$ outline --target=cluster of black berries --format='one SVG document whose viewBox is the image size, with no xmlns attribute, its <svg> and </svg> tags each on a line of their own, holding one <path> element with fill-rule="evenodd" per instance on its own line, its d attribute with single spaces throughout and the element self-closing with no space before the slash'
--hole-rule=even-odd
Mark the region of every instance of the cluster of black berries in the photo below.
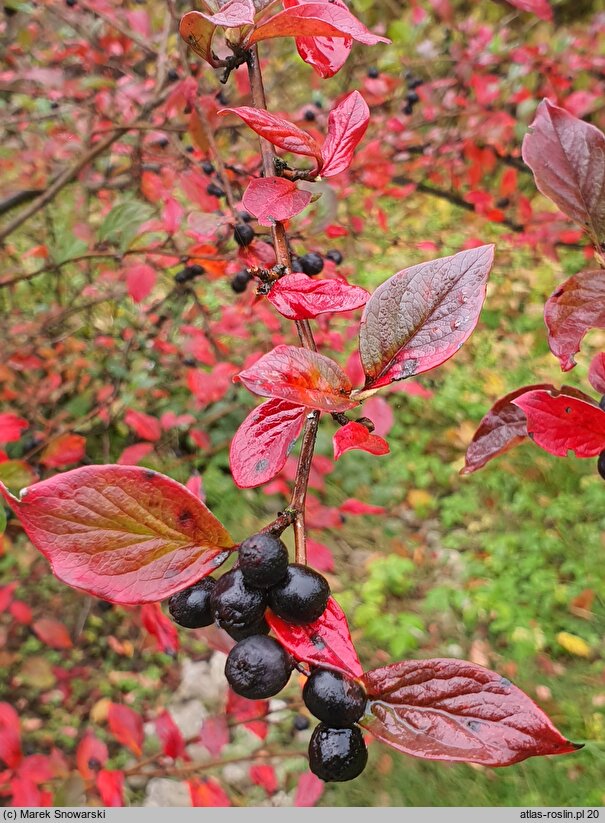
<svg viewBox="0 0 605 823">
<path fill-rule="evenodd" d="M 324 268 L 324 257 L 318 252 L 309 252 L 300 256 L 293 255 L 292 260 L 292 271 L 305 273 L 309 276 L 314 276 L 320 274 Z M 325 258 L 330 260 L 338 266 L 343 260 L 343 256 L 339 250 L 330 250 L 325 254 Z"/>
<path fill-rule="evenodd" d="M 238 565 L 217 580 L 208 577 L 191 587 L 172 596 L 169 601 L 169 613 L 180 626 L 198 628 L 216 623 L 237 641 L 226 659 L 225 675 L 234 693 L 249 699 L 266 699 L 279 693 L 287 685 L 294 667 L 293 659 L 277 640 L 269 636 L 269 627 L 265 619 L 265 611 L 268 606 L 275 615 L 293 625 L 303 625 L 317 620 L 325 610 L 330 594 L 329 585 L 323 576 L 306 566 L 289 562 L 287 548 L 280 539 L 260 532 L 240 544 Z M 324 781 L 343 781 L 355 778 L 363 771 L 367 762 L 367 750 L 359 727 L 354 724 L 365 714 L 366 696 L 363 688 L 358 682 L 338 673 L 316 667 L 311 673 L 303 689 L 303 699 L 310 712 L 321 721 L 313 733 L 309 746 L 310 769 Z"/>
<path fill-rule="evenodd" d="M 402 110 L 404 114 L 409 115 L 413 114 L 413 108 L 415 104 L 419 102 L 419 96 L 416 89 L 423 84 L 423 79 L 414 76 L 412 72 L 407 71 L 405 75 L 408 91 L 405 98 L 405 104 Z"/>
</svg>

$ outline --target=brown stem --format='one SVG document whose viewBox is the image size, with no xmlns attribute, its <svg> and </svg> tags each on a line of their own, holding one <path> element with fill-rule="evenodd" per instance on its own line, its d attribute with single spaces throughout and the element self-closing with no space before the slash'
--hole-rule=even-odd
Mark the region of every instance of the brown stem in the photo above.
<svg viewBox="0 0 605 823">
<path fill-rule="evenodd" d="M 197 772 L 201 772 L 216 768 L 221 768 L 226 765 L 260 759 L 277 759 L 299 757 L 307 757 L 307 751 L 274 751 L 260 750 L 246 755 L 209 761 L 205 763 L 198 762 L 185 764 L 181 767 L 139 771 L 139 765 L 123 771 L 125 776 L 139 775 L 150 778 L 154 777 L 179 776 L 187 777 Z"/>
<path fill-rule="evenodd" d="M 306 535 L 304 515 L 306 496 L 311 466 L 318 429 L 320 414 L 316 409 L 308 414 L 305 422 L 294 490 L 288 511 L 294 513 L 295 560 L 299 563 L 306 564 Z M 257 46 L 255 44 L 249 53 L 247 63 L 254 108 L 267 110 L 266 99 Z M 283 223 L 277 221 L 272 228 L 272 237 L 276 255 L 277 264 L 291 271 L 291 257 L 287 237 Z M 275 176 L 275 156 L 272 144 L 260 137 L 262 164 L 265 177 Z M 312 330 L 308 320 L 296 321 L 297 332 L 302 346 L 313 351 L 317 350 Z"/>
</svg>

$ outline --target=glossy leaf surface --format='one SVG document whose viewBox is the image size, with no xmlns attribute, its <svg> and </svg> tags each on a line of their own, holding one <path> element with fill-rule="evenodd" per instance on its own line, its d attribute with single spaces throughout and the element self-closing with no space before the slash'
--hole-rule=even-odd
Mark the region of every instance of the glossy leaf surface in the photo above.
<svg viewBox="0 0 605 823">
<path fill-rule="evenodd" d="M 605 275 L 603 270 L 593 270 L 579 273 L 569 278 L 553 292 L 545 304 L 544 317 L 548 332 L 548 340 L 551 351 L 559 360 L 563 371 L 568 371 L 576 365 L 574 356 L 580 349 L 582 338 L 591 328 L 605 328 Z"/>
<path fill-rule="evenodd" d="M 368 692 L 371 717 L 362 720 L 360 724 L 382 741 L 407 754 L 431 760 L 459 761 L 490 766 L 506 766 L 533 756 L 571 753 L 579 747 L 564 738 L 541 709 L 526 695 L 505 678 L 480 666 L 457 659 L 403 661 L 368 672 L 362 678 Z"/>
<path fill-rule="evenodd" d="M 323 166 L 321 173 L 323 177 L 330 177 L 338 174 L 347 169 L 351 164 L 355 149 L 363 137 L 369 124 L 370 112 L 367 103 L 358 91 L 353 91 L 330 112 L 328 120 L 328 132 L 322 148 Z"/>
<path fill-rule="evenodd" d="M 300 57 L 317 72 L 319 76 L 325 79 L 334 76 L 342 67 L 350 54 L 352 46 L 352 38 L 330 37 L 296 37 L 295 43 Z M 284 8 L 293 8 L 311 0 L 283 0 Z M 347 9 L 346 5 L 340 0 L 333 0 L 333 4 Z"/>
<path fill-rule="evenodd" d="M 290 152 L 300 155 L 314 157 L 320 167 L 322 163 L 322 151 L 316 140 L 310 135 L 293 124 L 264 110 L 245 106 L 236 108 L 228 108 L 221 110 L 219 114 L 233 113 L 238 116 L 254 131 L 260 136 L 276 146 Z"/>
<path fill-rule="evenodd" d="M 0 483 L 0 493 L 13 509 L 33 544 L 47 557 L 56 576 L 69 585 L 115 603 L 132 604 L 158 601 L 211 573 L 223 562 L 234 543 L 221 524 L 191 491 L 165 476 L 139 467 L 105 465 L 84 467 L 60 474 L 27 488 L 17 500 Z"/>
<path fill-rule="evenodd" d="M 455 255 L 420 264 L 399 272 L 384 283 L 371 295 L 363 313 L 360 329 L 360 354 L 366 378 L 366 387 L 377 388 L 434 368 L 453 356 L 468 338 L 476 325 L 485 296 L 487 280 L 493 262 L 494 246 L 487 245 L 461 252 Z"/>
<path fill-rule="evenodd" d="M 336 461 L 347 451 L 353 449 L 360 449 L 374 455 L 384 455 L 390 452 L 388 443 L 381 437 L 369 432 L 365 426 L 355 421 L 352 421 L 337 430 L 333 436 L 334 458 Z"/>
<path fill-rule="evenodd" d="M 254 409 L 243 422 L 233 437 L 230 447 L 230 467 L 235 482 L 239 488 L 251 488 L 267 482 L 281 471 L 293 446 L 301 431 L 307 409 L 280 399 L 271 399 Z"/>
<path fill-rule="evenodd" d="M 317 280 L 302 273 L 292 273 L 281 278 L 275 282 L 266 297 L 284 317 L 293 320 L 312 319 L 325 313 L 353 310 L 365 305 L 370 295 L 365 289 L 352 285 L 340 280 Z"/>
<path fill-rule="evenodd" d="M 535 443 L 553 455 L 564 457 L 571 451 L 577 457 L 587 458 L 596 456 L 605 449 L 605 412 L 596 405 L 581 399 L 564 394 L 558 394 L 544 390 L 535 390 L 522 395 L 513 401 L 526 415 L 528 433 Z"/>
<path fill-rule="evenodd" d="M 349 379 L 339 366 L 329 358 L 316 352 L 294 346 L 282 345 L 275 348 L 261 358 L 249 368 L 239 373 L 233 380 L 241 382 L 252 392 L 260 395 L 278 398 L 300 405 L 329 412 L 346 410 L 355 406 L 356 402 L 348 397 L 352 389 Z"/>
<path fill-rule="evenodd" d="M 271 226 L 278 222 L 285 221 L 298 214 L 309 204 L 312 196 L 311 192 L 298 189 L 295 183 L 280 177 L 254 179 L 250 182 L 243 196 L 243 204 L 245 209 L 257 218 L 258 222 L 264 226 Z"/>
<path fill-rule="evenodd" d="M 254 31 L 249 41 L 250 44 L 277 37 L 348 37 L 366 45 L 373 45 L 380 42 L 389 43 L 389 39 L 372 34 L 348 9 L 335 4 L 313 3 L 306 4 L 286 9 L 274 16 Z"/>
</svg>

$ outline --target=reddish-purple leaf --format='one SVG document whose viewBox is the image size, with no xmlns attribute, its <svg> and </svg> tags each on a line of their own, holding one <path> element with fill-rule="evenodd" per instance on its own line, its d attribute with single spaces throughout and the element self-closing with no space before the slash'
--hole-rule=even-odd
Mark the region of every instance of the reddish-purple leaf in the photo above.
<svg viewBox="0 0 605 823">
<path fill-rule="evenodd" d="M 44 644 L 53 649 L 67 649 L 72 648 L 73 644 L 69 632 L 63 623 L 51 617 L 36 620 L 32 625 L 32 629 L 38 637 Z"/>
<path fill-rule="evenodd" d="M 234 544 L 226 530 L 194 494 L 168 477 L 149 470 L 130 466 L 103 465 L 84 467 L 57 475 L 23 490 L 20 500 L 14 497 L 0 483 L 0 493 L 14 510 L 31 541 L 50 561 L 54 574 L 65 583 L 111 602 L 129 604 L 159 601 L 184 588 L 210 573 L 223 563 Z"/>
<path fill-rule="evenodd" d="M 313 319 L 321 314 L 351 310 L 364 306 L 370 296 L 366 290 L 339 280 L 317 280 L 301 273 L 292 273 L 281 278 L 274 283 L 266 297 L 284 317 L 293 320 Z"/>
<path fill-rule="evenodd" d="M 571 451 L 578 457 L 588 458 L 596 456 L 605 449 L 605 412 L 596 404 L 565 394 L 555 394 L 546 390 L 534 390 L 517 397 L 513 402 L 522 409 L 526 416 L 528 433 L 535 443 L 553 455 L 565 457 Z"/>
<path fill-rule="evenodd" d="M 252 0 L 229 0 L 229 2 L 222 4 L 219 12 L 215 14 L 202 14 L 206 19 L 215 25 L 225 28 L 237 28 L 242 26 L 254 24 L 255 8 Z"/>
<path fill-rule="evenodd" d="M 119 456 L 117 461 L 119 465 L 136 465 L 154 450 L 153 443 L 148 442 L 146 443 L 137 443 L 125 448 Z"/>
<path fill-rule="evenodd" d="M 469 474 L 481 468 L 491 460 L 507 451 L 520 443 L 528 436 L 526 416 L 522 410 L 512 402 L 516 398 L 530 391 L 541 389 L 555 389 L 549 384 L 536 384 L 518 389 L 499 399 L 483 418 L 466 452 L 464 468 L 459 472 L 463 475 Z"/>
<path fill-rule="evenodd" d="M 115 703 L 111 703 L 108 713 L 108 725 L 111 732 L 117 740 L 131 751 L 138 757 L 141 755 L 144 736 L 143 721 L 140 715 L 128 706 Z"/>
<path fill-rule="evenodd" d="M 224 714 L 214 716 L 210 716 L 203 721 L 199 737 L 199 742 L 207 749 L 211 756 L 215 758 L 219 756 L 224 748 L 229 742 L 229 729 L 226 717 Z"/>
<path fill-rule="evenodd" d="M 285 150 L 296 154 L 315 158 L 319 167 L 322 163 L 322 150 L 313 137 L 290 122 L 276 116 L 265 110 L 248 107 L 222 109 L 219 114 L 233 113 L 237 115 L 253 130 L 259 135 L 274 145 Z"/>
<path fill-rule="evenodd" d="M 173 622 L 163 613 L 159 603 L 147 603 L 142 606 L 141 611 L 141 617 L 143 626 L 147 632 L 155 638 L 156 644 L 158 650 L 170 655 L 175 655 L 179 648 L 179 637 L 177 629 Z"/>
<path fill-rule="evenodd" d="M 132 409 L 128 409 L 125 415 L 124 421 L 140 438 L 151 441 L 156 441 L 160 439 L 162 432 L 160 421 L 155 417 Z"/>
<path fill-rule="evenodd" d="M 370 31 L 344 7 L 329 3 L 321 3 L 315 2 L 287 9 L 272 17 L 254 31 L 248 43 L 250 45 L 270 38 L 291 36 L 296 37 L 336 37 L 351 38 L 366 45 L 373 45 L 379 42 L 387 43 L 392 42 L 387 38 L 375 35 Z"/>
<path fill-rule="evenodd" d="M 312 196 L 311 192 L 299 190 L 294 182 L 281 177 L 256 178 L 250 182 L 244 194 L 242 202 L 245 209 L 256 217 L 259 223 L 264 226 L 271 226 L 278 222 L 282 222 L 300 213 L 309 203 Z"/>
<path fill-rule="evenodd" d="M 552 9 L 548 0 L 507 0 L 509 4 L 523 11 L 531 13 L 543 20 L 552 21 L 553 17 Z"/>
<path fill-rule="evenodd" d="M 305 772 L 299 777 L 297 788 L 294 799 L 294 807 L 314 807 L 323 793 L 326 784 L 319 778 L 311 772 Z"/>
<path fill-rule="evenodd" d="M 270 795 L 274 794 L 277 790 L 279 785 L 274 768 L 268 764 L 258 764 L 250 767 L 249 773 L 251 781 L 256 785 L 261 787 Z"/>
<path fill-rule="evenodd" d="M 592 360 L 589 369 L 588 378 L 591 385 L 596 391 L 605 396 L 605 353 L 598 353 Z"/>
<path fill-rule="evenodd" d="M 156 734 L 162 746 L 163 754 L 174 759 L 184 756 L 185 751 L 185 741 L 179 728 L 176 724 L 172 716 L 167 710 L 163 710 L 155 719 L 155 726 Z"/>
<path fill-rule="evenodd" d="M 239 723 L 243 723 L 246 729 L 262 740 L 266 738 L 268 730 L 267 722 L 263 719 L 269 711 L 269 702 L 266 700 L 249 700 L 236 694 L 229 688 L 227 695 L 227 701 L 225 709 L 227 714 Z"/>
<path fill-rule="evenodd" d="M 354 677 L 360 677 L 363 671 L 351 639 L 346 616 L 336 601 L 330 596 L 326 609 L 320 618 L 312 623 L 301 625 L 293 625 L 268 610 L 266 619 L 277 639 L 296 660 L 341 672 Z"/>
<path fill-rule="evenodd" d="M 349 397 L 352 387 L 348 377 L 337 364 L 329 358 L 316 352 L 299 347 L 284 345 L 280 345 L 262 357 L 249 368 L 234 377 L 234 381 L 241 382 L 252 392 L 257 394 L 281 399 L 314 409 L 330 412 L 346 411 L 358 404 Z"/>
<path fill-rule="evenodd" d="M 253 410 L 243 422 L 235 434 L 230 447 L 230 467 L 236 485 L 241 488 L 250 488 L 266 483 L 281 471 L 293 446 L 301 431 L 307 409 L 280 399 L 271 399 Z"/>
<path fill-rule="evenodd" d="M 363 424 L 353 421 L 351 421 L 337 430 L 333 437 L 334 459 L 338 460 L 343 453 L 352 449 L 360 449 L 375 455 L 384 455 L 390 452 L 389 444 L 381 437 L 371 433 L 368 430 Z"/>
<path fill-rule="evenodd" d="M 18 588 L 18 583 L 13 582 L 5 586 L 0 586 L 0 613 L 6 611 L 12 601 L 14 592 Z"/>
<path fill-rule="evenodd" d="M 569 753 L 581 748 L 563 737 L 545 714 L 529 697 L 503 677 L 480 666 L 457 659 L 403 661 L 368 672 L 362 678 L 368 692 L 370 717 L 361 721 L 361 725 L 382 741 L 400 751 L 423 759 L 467 762 L 490 766 L 505 766 L 524 760 L 528 757 Z"/>
<path fill-rule="evenodd" d="M 296 44 L 300 57 L 308 64 L 324 79 L 334 76 L 342 67 L 350 54 L 352 46 L 352 38 L 328 37 L 296 37 Z M 291 8 L 312 0 L 283 0 L 284 8 Z M 332 0 L 332 4 L 347 9 L 346 4 L 340 0 Z"/>
<path fill-rule="evenodd" d="M 605 328 L 605 275 L 603 270 L 592 270 L 578 273 L 568 279 L 554 291 L 545 304 L 544 317 L 548 330 L 548 340 L 551 351 L 559 360 L 563 371 L 568 371 L 576 365 L 574 355 L 579 351 L 583 337 L 591 328 Z"/>
<path fill-rule="evenodd" d="M 29 424 L 25 419 L 13 413 L 0 413 L 0 443 L 4 444 L 11 442 L 15 442 L 20 439 L 22 431 L 28 428 Z"/>
<path fill-rule="evenodd" d="M 124 784 L 125 780 L 123 772 L 119 771 L 104 769 L 98 772 L 96 779 L 96 785 L 103 803 L 106 807 L 122 807 L 124 804 Z"/>
<path fill-rule="evenodd" d="M 377 396 L 373 396 L 364 403 L 363 410 L 364 417 L 368 417 L 374 425 L 374 433 L 382 437 L 386 436 L 392 428 L 395 422 L 393 410 L 387 401 L 383 397 Z M 408 387 L 410 384 L 401 384 Z"/>
<path fill-rule="evenodd" d="M 537 188 L 557 205 L 559 209 L 580 225 L 588 229 L 593 239 L 597 240 L 605 234 L 605 136 L 598 128 L 579 119 L 545 99 L 540 103 L 529 133 L 524 137 L 522 151 L 523 160 L 533 171 Z"/>
<path fill-rule="evenodd" d="M 308 538 L 307 541 L 307 555 L 308 563 L 317 570 L 321 572 L 333 572 L 335 569 L 335 563 L 333 555 L 330 549 L 322 543 Z"/>
<path fill-rule="evenodd" d="M 365 308 L 360 325 L 360 354 L 366 377 L 366 388 L 378 388 L 436 367 L 454 355 L 468 338 L 476 325 L 485 296 L 487 280 L 493 261 L 494 245 L 487 245 L 461 252 L 455 255 L 416 265 L 396 274 L 384 283 L 373 293 Z"/>
<path fill-rule="evenodd" d="M 206 778 L 194 778 L 187 781 L 190 793 L 191 803 L 192 807 L 229 807 L 232 805 L 228 796 L 222 788 L 219 782 L 215 778 L 210 777 Z"/>
<path fill-rule="evenodd" d="M 139 264 L 128 267 L 126 271 L 126 283 L 129 296 L 136 302 L 140 302 L 146 298 L 154 288 L 157 278 L 157 272 L 150 266 L 146 264 Z"/>
<path fill-rule="evenodd" d="M 373 515 L 384 514 L 386 511 L 384 507 L 365 503 L 354 498 L 349 498 L 342 503 L 339 508 L 339 511 L 345 514 L 358 515 Z"/>
<path fill-rule="evenodd" d="M 96 772 L 105 765 L 109 757 L 107 745 L 96 737 L 91 731 L 87 731 L 77 747 L 76 754 L 76 764 L 81 777 L 85 780 L 90 780 L 94 778 Z"/>
<path fill-rule="evenodd" d="M 355 148 L 363 137 L 368 127 L 370 112 L 366 102 L 358 91 L 353 91 L 336 106 L 329 114 L 327 136 L 322 148 L 323 166 L 321 171 L 322 177 L 330 177 L 338 174 L 347 169 L 351 164 Z"/>
<path fill-rule="evenodd" d="M 21 747 L 20 727 L 19 716 L 13 707 L 9 704 L 5 702 L 0 702 L 0 760 L 5 764 L 8 769 L 16 769 L 21 762 L 23 757 Z"/>
<path fill-rule="evenodd" d="M 218 67 L 219 64 L 212 50 L 212 40 L 216 29 L 216 25 L 209 21 L 208 16 L 198 11 L 190 11 L 183 16 L 179 25 L 179 32 L 181 37 L 190 47 L 194 51 L 205 61 L 214 67 Z"/>
</svg>

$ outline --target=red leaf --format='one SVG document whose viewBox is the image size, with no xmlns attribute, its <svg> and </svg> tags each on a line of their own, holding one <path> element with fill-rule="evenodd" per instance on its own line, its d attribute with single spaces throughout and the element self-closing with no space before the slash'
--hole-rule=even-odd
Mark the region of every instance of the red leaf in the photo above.
<svg viewBox="0 0 605 823">
<path fill-rule="evenodd" d="M 48 468 L 61 468 L 70 464 L 80 462 L 85 455 L 86 439 L 82 436 L 74 434 L 65 434 L 53 439 L 44 450 L 40 458 L 40 462 Z"/>
<path fill-rule="evenodd" d="M 565 739 L 533 701 L 503 677 L 480 666 L 456 659 L 404 661 L 366 673 L 362 679 L 368 691 L 370 719 L 361 720 L 361 725 L 382 741 L 402 752 L 429 760 L 459 761 L 490 766 L 510 765 L 532 756 L 570 753 L 580 747 Z"/>
<path fill-rule="evenodd" d="M 589 369 L 588 378 L 591 385 L 596 391 L 605 396 L 605 353 L 598 353 L 592 360 Z"/>
<path fill-rule="evenodd" d="M 228 689 L 226 706 L 225 710 L 227 715 L 231 717 L 239 723 L 243 723 L 246 728 L 257 737 L 262 740 L 266 738 L 268 730 L 267 722 L 263 719 L 269 710 L 269 702 L 266 700 L 249 700 L 236 694 L 230 689 Z"/>
<path fill-rule="evenodd" d="M 393 410 L 387 401 L 383 397 L 375 396 L 365 402 L 363 408 L 363 414 L 369 418 L 374 424 L 374 434 L 385 437 L 393 427 L 395 420 Z M 403 388 L 409 388 L 410 383 L 402 384 Z"/>
<path fill-rule="evenodd" d="M 494 245 L 486 245 L 433 261 L 419 264 L 396 274 L 384 283 L 373 293 L 365 308 L 360 325 L 360 354 L 366 376 L 366 387 L 378 388 L 434 368 L 452 357 L 469 337 L 477 322 L 485 296 L 487 280 L 493 261 Z"/>
<path fill-rule="evenodd" d="M 63 623 L 53 618 L 42 618 L 32 623 L 32 628 L 35 633 L 42 642 L 51 648 L 56 649 L 68 649 L 73 647 L 73 643 L 67 629 Z"/>
<path fill-rule="evenodd" d="M 10 604 L 12 600 L 14 591 L 18 588 L 18 583 L 14 582 L 4 586 L 0 586 L 0 613 L 6 611 Z"/>
<path fill-rule="evenodd" d="M 22 431 L 28 428 L 29 424 L 24 418 L 12 413 L 0 413 L 0 443 L 16 442 L 20 439 Z"/>
<path fill-rule="evenodd" d="M 64 582 L 103 599 L 122 604 L 134 604 L 161 600 L 186 587 L 215 570 L 225 560 L 234 543 L 221 524 L 199 500 L 184 487 L 164 475 L 135 467 L 106 465 L 85 467 L 51 477 L 26 489 L 18 501 L 0 483 L 0 493 L 15 511 L 31 541 L 50 561 L 54 574 Z"/>
<path fill-rule="evenodd" d="M 270 177 L 254 179 L 250 182 L 244 194 L 242 202 L 245 209 L 257 218 L 260 225 L 271 226 L 278 222 L 284 221 L 300 213 L 309 203 L 312 196 L 311 192 L 298 189 L 295 183 L 280 177 Z"/>
<path fill-rule="evenodd" d="M 358 449 L 363 450 L 375 455 L 384 455 L 390 452 L 388 443 L 381 437 L 370 433 L 365 426 L 355 421 L 351 421 L 337 430 L 333 437 L 334 459 L 338 460 L 344 452 L 353 449 Z"/>
<path fill-rule="evenodd" d="M 124 420 L 126 424 L 140 437 L 145 440 L 156 441 L 160 439 L 162 432 L 160 421 L 154 417 L 144 413 L 130 409 L 126 412 Z"/>
<path fill-rule="evenodd" d="M 266 619 L 279 642 L 290 652 L 297 661 L 304 662 L 345 673 L 350 676 L 360 677 L 363 671 L 351 639 L 345 614 L 335 600 L 330 596 L 326 609 L 320 618 L 312 623 L 303 625 L 293 625 L 267 610 Z"/>
<path fill-rule="evenodd" d="M 363 137 L 368 127 L 370 112 L 366 102 L 358 91 L 353 91 L 346 97 L 330 112 L 328 120 L 328 133 L 322 148 L 323 166 L 321 173 L 322 177 L 330 177 L 338 174 L 350 167 L 355 149 Z"/>
<path fill-rule="evenodd" d="M 273 767 L 269 764 L 251 765 L 249 772 L 250 778 L 253 783 L 261 787 L 270 795 L 274 794 L 278 788 L 278 783 L 277 776 Z"/>
<path fill-rule="evenodd" d="M 126 269 L 126 282 L 128 294 L 135 302 L 140 302 L 146 298 L 154 288 L 157 278 L 157 273 L 152 267 L 146 264 L 140 264 L 131 266 Z"/>
<path fill-rule="evenodd" d="M 30 625 L 32 621 L 33 617 L 32 609 L 23 601 L 16 600 L 11 603 L 9 609 L 10 613 L 14 620 L 23 625 Z"/>
<path fill-rule="evenodd" d="M 255 8 L 252 0 L 228 0 L 230 1 L 222 5 L 220 11 L 213 15 L 202 14 L 206 19 L 217 26 L 228 28 L 237 28 L 242 26 L 254 24 Z"/>
<path fill-rule="evenodd" d="M 509 4 L 523 11 L 531 13 L 543 20 L 549 21 L 553 21 L 553 14 L 552 9 L 548 0 L 507 0 Z"/>
<path fill-rule="evenodd" d="M 574 354 L 578 352 L 584 335 L 592 328 L 605 328 L 605 278 L 602 270 L 594 270 L 579 273 L 571 277 L 555 290 L 545 304 L 544 317 L 548 330 L 548 338 L 551 351 L 559 360 L 563 371 L 568 371 L 576 365 Z"/>
<path fill-rule="evenodd" d="M 336 569 L 333 555 L 330 549 L 323 544 L 311 539 L 307 539 L 307 555 L 308 563 L 317 570 L 321 572 L 332 572 Z"/>
<path fill-rule="evenodd" d="M 326 784 L 319 778 L 311 772 L 306 772 L 300 775 L 294 800 L 294 807 L 314 807 L 323 793 Z"/>
<path fill-rule="evenodd" d="M 352 47 L 352 38 L 316 37 L 296 37 L 295 41 L 300 57 L 308 64 L 324 79 L 334 76 L 346 62 Z M 284 8 L 290 8 L 300 5 L 304 2 L 309 2 L 309 0 L 283 0 Z M 333 4 L 347 9 L 346 5 L 340 0 L 333 0 Z"/>
<path fill-rule="evenodd" d="M 388 39 L 373 34 L 355 17 L 345 7 L 315 2 L 287 9 L 272 17 L 254 31 L 249 41 L 249 45 L 271 38 L 291 36 L 296 37 L 351 37 L 358 42 L 368 45 L 373 45 L 379 42 L 390 43 Z"/>
<path fill-rule="evenodd" d="M 371 515 L 384 514 L 386 510 L 385 507 L 368 504 L 350 497 L 340 505 L 339 509 L 342 513 L 354 515 Z"/>
<path fill-rule="evenodd" d="M 232 805 L 230 799 L 216 779 L 210 777 L 199 779 L 195 778 L 187 781 L 191 799 L 191 805 L 194 807 L 229 807 Z"/>
<path fill-rule="evenodd" d="M 596 405 L 581 399 L 564 394 L 557 394 L 544 390 L 533 390 L 518 397 L 512 402 L 521 408 L 527 417 L 527 429 L 534 442 L 553 455 L 565 457 L 570 450 L 578 457 L 594 457 L 605 449 L 605 412 Z"/>
<path fill-rule="evenodd" d="M 96 781 L 96 786 L 104 805 L 108 807 L 120 807 L 124 806 L 124 775 L 121 771 L 102 770 L 97 774 Z"/>
<path fill-rule="evenodd" d="M 273 399 L 263 403 L 249 414 L 237 431 L 230 445 L 230 466 L 234 481 L 239 488 L 250 488 L 266 483 L 281 471 L 293 446 L 301 431 L 308 409 L 279 399 Z"/>
<path fill-rule="evenodd" d="M 281 278 L 275 282 L 268 293 L 267 298 L 283 316 L 291 320 L 311 319 L 325 313 L 352 310 L 364 305 L 370 296 L 366 290 L 339 280 L 316 280 L 302 273 L 292 273 Z"/>
<path fill-rule="evenodd" d="M 225 714 L 213 716 L 204 719 L 200 733 L 199 741 L 208 751 L 214 758 L 218 757 L 221 753 L 224 747 L 229 744 L 230 739 L 229 734 L 229 729 Z"/>
<path fill-rule="evenodd" d="M 138 757 L 141 755 L 144 736 L 143 721 L 140 715 L 128 706 L 115 703 L 111 703 L 108 713 L 108 723 L 110 731 L 119 742 L 130 750 Z"/>
<path fill-rule="evenodd" d="M 146 631 L 155 638 L 158 650 L 170 655 L 175 655 L 179 648 L 179 641 L 178 632 L 173 622 L 163 613 L 159 603 L 149 603 L 142 606 L 141 611 L 142 624 Z"/>
<path fill-rule="evenodd" d="M 36 783 L 27 777 L 22 777 L 20 774 L 10 781 L 10 789 L 12 796 L 11 805 L 18 807 L 39 807 L 50 806 L 52 803 L 52 793 L 47 791 L 40 790 Z"/>
<path fill-rule="evenodd" d="M 93 779 L 97 771 L 104 766 L 107 761 L 109 756 L 107 747 L 105 743 L 97 738 L 92 732 L 88 731 L 81 740 L 76 751 L 76 764 L 79 772 L 84 780 L 89 780 Z"/>
<path fill-rule="evenodd" d="M 504 453 L 520 443 L 528 436 L 527 429 L 527 420 L 523 411 L 512 402 L 516 398 L 530 391 L 537 389 L 555 389 L 551 386 L 546 384 L 531 385 L 513 391 L 497 401 L 491 409 L 483 418 L 466 452 L 465 465 L 460 473 L 464 475 L 469 474 L 481 468 L 494 458 Z"/>
<path fill-rule="evenodd" d="M 127 447 L 123 450 L 117 461 L 119 465 L 136 465 L 154 450 L 154 447 L 152 443 L 138 443 Z"/>
<path fill-rule="evenodd" d="M 258 361 L 235 377 L 234 381 L 241 382 L 253 393 L 281 399 L 304 406 L 329 412 L 345 411 L 354 407 L 357 403 L 349 397 L 352 387 L 348 377 L 336 363 L 329 358 L 316 352 L 294 346 L 280 345 L 262 357 Z"/>
<path fill-rule="evenodd" d="M 322 151 L 315 139 L 310 135 L 293 124 L 264 110 L 250 107 L 239 107 L 222 109 L 219 114 L 233 113 L 239 116 L 253 130 L 260 136 L 274 145 L 285 150 L 299 155 L 312 157 L 316 159 L 319 168 L 322 163 Z"/>
<path fill-rule="evenodd" d="M 155 728 L 157 736 L 161 743 L 163 754 L 171 758 L 175 759 L 183 756 L 185 752 L 185 741 L 181 732 L 171 715 L 167 710 L 163 710 L 155 719 Z"/>
<path fill-rule="evenodd" d="M 588 229 L 594 239 L 598 240 L 605 232 L 605 135 L 594 126 L 582 121 L 545 99 L 540 103 L 529 133 L 524 137 L 522 151 L 523 160 L 533 171 L 537 188 L 557 205 L 559 209 L 577 223 Z"/>
<path fill-rule="evenodd" d="M 22 761 L 22 755 L 20 737 L 20 726 L 18 714 L 11 705 L 5 702 L 0 702 L 0 759 L 8 769 L 16 769 Z"/>
</svg>

